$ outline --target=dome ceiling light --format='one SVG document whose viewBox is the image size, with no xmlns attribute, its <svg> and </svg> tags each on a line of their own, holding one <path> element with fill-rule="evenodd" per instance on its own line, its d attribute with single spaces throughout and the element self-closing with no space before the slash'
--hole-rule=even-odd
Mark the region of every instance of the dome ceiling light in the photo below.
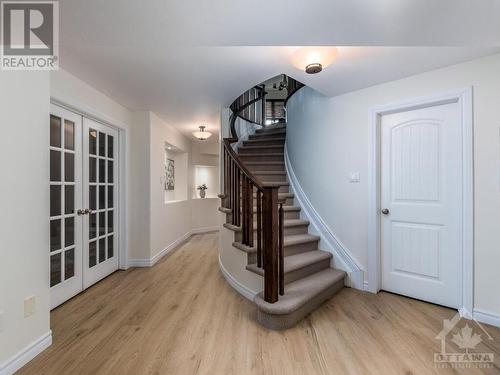
<svg viewBox="0 0 500 375">
<path fill-rule="evenodd" d="M 203 141 L 208 139 L 212 134 L 210 132 L 206 131 L 205 130 L 206 127 L 204 126 L 199 126 L 199 131 L 191 133 L 196 137 L 196 138 Z"/>
<path fill-rule="evenodd" d="M 316 47 L 307 47 L 300 47 L 292 54 L 291 59 L 292 64 L 297 68 L 304 71 L 309 74 L 315 74 L 320 72 L 334 61 L 337 55 L 337 47 Z"/>
</svg>

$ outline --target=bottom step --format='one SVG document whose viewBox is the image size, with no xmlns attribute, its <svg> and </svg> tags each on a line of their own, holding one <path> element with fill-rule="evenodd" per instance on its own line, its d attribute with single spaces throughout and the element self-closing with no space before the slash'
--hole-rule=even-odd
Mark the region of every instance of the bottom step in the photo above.
<svg viewBox="0 0 500 375">
<path fill-rule="evenodd" d="M 330 268 L 293 282 L 285 286 L 285 294 L 279 297 L 278 301 L 274 303 L 269 303 L 264 301 L 262 292 L 257 295 L 254 299 L 258 309 L 257 318 L 260 324 L 269 329 L 279 330 L 289 328 L 295 325 L 308 314 L 314 310 L 344 287 L 344 280 L 346 273 L 340 270 Z"/>
</svg>

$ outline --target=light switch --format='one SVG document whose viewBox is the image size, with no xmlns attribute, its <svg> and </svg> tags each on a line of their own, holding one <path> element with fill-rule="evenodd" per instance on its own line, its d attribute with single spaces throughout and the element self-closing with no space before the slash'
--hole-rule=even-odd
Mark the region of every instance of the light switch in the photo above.
<svg viewBox="0 0 500 375">
<path fill-rule="evenodd" d="M 35 296 L 30 296 L 24 300 L 24 316 L 25 318 L 30 316 L 34 314 L 35 313 L 36 305 L 36 300 Z"/>
<path fill-rule="evenodd" d="M 349 182 L 352 183 L 359 183 L 360 181 L 360 172 L 356 172 L 358 171 L 354 172 L 350 172 L 349 177 Z"/>
</svg>

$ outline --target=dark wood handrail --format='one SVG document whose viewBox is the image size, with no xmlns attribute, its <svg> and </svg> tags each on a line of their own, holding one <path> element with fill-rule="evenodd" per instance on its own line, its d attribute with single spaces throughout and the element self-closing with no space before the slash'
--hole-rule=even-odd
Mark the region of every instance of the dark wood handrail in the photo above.
<svg viewBox="0 0 500 375">
<path fill-rule="evenodd" d="M 264 124 L 259 124 L 253 121 L 248 120 L 244 118 L 241 116 L 241 112 L 252 105 L 264 99 L 265 95 L 268 94 L 264 91 L 261 91 L 258 97 L 246 103 L 234 110 L 232 116 L 231 114 L 230 123 L 231 137 L 236 139 L 237 140 L 239 139 L 238 138 L 235 127 L 235 122 L 237 118 L 238 117 L 242 117 L 244 120 L 257 124 L 261 126 L 264 126 Z"/>
</svg>

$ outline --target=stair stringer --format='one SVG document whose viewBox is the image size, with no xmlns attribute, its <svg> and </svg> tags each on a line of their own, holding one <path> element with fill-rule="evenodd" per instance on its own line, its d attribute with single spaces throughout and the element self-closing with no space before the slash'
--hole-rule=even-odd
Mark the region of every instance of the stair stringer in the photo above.
<svg viewBox="0 0 500 375">
<path fill-rule="evenodd" d="M 333 256 L 332 261 L 336 268 L 343 270 L 347 273 L 346 285 L 361 290 L 365 290 L 364 279 L 364 271 L 345 245 L 342 243 L 325 222 L 311 203 L 302 188 L 295 174 L 289 158 L 287 147 L 287 142 L 285 141 L 284 155 L 285 163 L 285 167 L 290 185 L 290 188 L 294 194 L 298 204 L 302 208 L 300 216 L 310 220 L 309 233 L 320 236 L 319 246 L 322 250 L 330 252 Z"/>
</svg>

